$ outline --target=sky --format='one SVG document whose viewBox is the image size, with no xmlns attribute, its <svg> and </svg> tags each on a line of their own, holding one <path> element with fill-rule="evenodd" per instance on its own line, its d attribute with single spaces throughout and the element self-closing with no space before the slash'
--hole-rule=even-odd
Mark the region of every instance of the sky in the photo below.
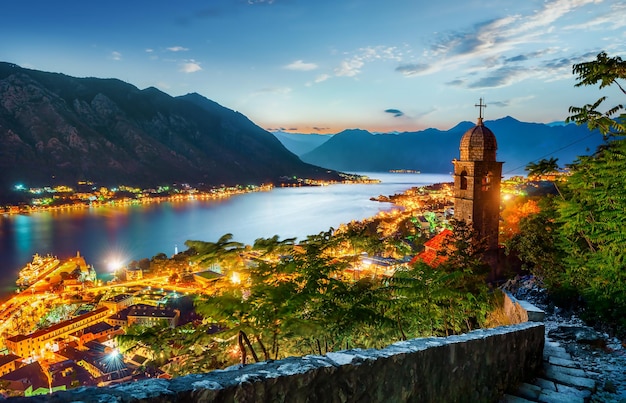
<svg viewBox="0 0 626 403">
<path fill-rule="evenodd" d="M 359 128 L 376 132 L 414 131 L 432 127 L 447 130 L 461 121 L 475 121 L 478 116 L 477 104 L 482 97 L 487 106 L 483 113 L 487 120 L 510 116 L 523 121 L 547 123 L 566 120 L 569 106 L 582 106 L 605 94 L 613 105 L 624 101 L 616 88 L 575 87 L 572 64 L 593 60 L 600 51 L 626 59 L 626 0 L 441 0 L 433 1 L 403 0 L 138 0 L 78 1 L 22 0 L 3 3 L 0 18 L 0 60 L 24 67 L 82 77 L 118 78 L 141 88 L 155 87 L 172 96 L 195 92 L 245 115 L 264 129 L 306 133 L 336 133 L 344 129 Z"/>
</svg>

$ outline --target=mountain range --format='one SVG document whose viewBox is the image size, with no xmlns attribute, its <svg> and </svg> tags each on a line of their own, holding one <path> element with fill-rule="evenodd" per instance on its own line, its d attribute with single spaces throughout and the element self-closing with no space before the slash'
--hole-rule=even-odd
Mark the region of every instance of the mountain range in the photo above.
<svg viewBox="0 0 626 403">
<path fill-rule="evenodd" d="M 476 124 L 465 120 L 447 131 L 433 128 L 414 132 L 392 133 L 371 133 L 365 130 L 355 129 L 346 130 L 336 134 L 323 136 L 328 140 L 319 145 L 319 140 L 309 135 L 292 135 L 301 142 L 310 139 L 309 150 L 301 152 L 304 148 L 301 143 L 297 148 L 290 142 L 284 139 L 290 135 L 283 133 L 277 137 L 288 148 L 300 156 L 303 161 L 332 169 L 351 172 L 378 172 L 399 169 L 407 169 L 433 173 L 446 173 L 452 170 L 452 160 L 459 157 L 459 142 L 464 133 Z M 517 174 L 524 173 L 524 168 L 529 162 L 551 157 L 557 158 L 560 166 L 573 162 L 578 156 L 591 154 L 604 141 L 600 132 L 590 132 L 586 127 L 573 124 L 547 124 L 522 122 L 509 116 L 503 118 L 484 122 L 485 126 L 492 130 L 496 137 L 498 145 L 497 159 L 504 162 L 503 174 Z"/>
<path fill-rule="evenodd" d="M 243 115 L 220 105 L 195 93 L 173 97 L 155 88 L 140 90 L 132 85 L 116 79 L 82 78 L 22 68 L 12 63 L 0 63 L 0 186 L 3 190 L 18 182 L 31 186 L 63 184 L 71 185 L 84 179 L 104 185 L 123 184 L 144 187 L 175 183 L 203 183 L 209 185 L 227 185 L 272 182 L 282 176 L 327 179 L 338 179 L 338 173 L 304 163 L 286 148 L 270 133 L 257 126 Z"/>
</svg>

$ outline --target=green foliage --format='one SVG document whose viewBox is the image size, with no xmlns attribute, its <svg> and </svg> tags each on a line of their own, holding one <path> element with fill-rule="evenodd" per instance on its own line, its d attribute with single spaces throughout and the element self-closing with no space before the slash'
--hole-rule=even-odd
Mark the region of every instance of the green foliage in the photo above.
<svg viewBox="0 0 626 403">
<path fill-rule="evenodd" d="M 579 291 L 586 300 L 590 311 L 609 320 L 624 320 L 622 313 L 626 307 L 626 252 L 624 248 L 626 241 L 626 181 L 622 173 L 626 168 L 626 140 L 615 140 L 600 148 L 593 156 L 583 157 L 573 167 L 573 173 L 568 182 L 568 197 L 561 203 L 559 208 L 566 265 L 568 269 L 566 273 L 570 285 Z"/>
<path fill-rule="evenodd" d="M 193 256 L 190 259 L 202 267 L 205 267 L 218 262 L 228 261 L 233 259 L 237 259 L 244 246 L 243 244 L 232 240 L 233 239 L 233 235 L 229 233 L 223 235 L 215 242 L 209 242 L 193 240 L 186 241 L 185 244 L 189 249 L 193 249 L 197 254 Z"/>
<path fill-rule="evenodd" d="M 592 155 L 580 157 L 570 168 L 572 173 L 562 191 L 560 200 L 549 199 L 543 203 L 541 213 L 527 218 L 520 223 L 521 233 L 508 243 L 509 249 L 518 254 L 533 273 L 543 279 L 552 293 L 572 296 L 583 302 L 587 319 L 605 321 L 626 329 L 626 318 L 622 315 L 626 308 L 626 194 L 626 180 L 623 173 L 626 169 L 626 138 L 613 136 Z M 618 80 L 626 78 L 626 63 L 618 57 L 609 58 L 605 53 L 600 53 L 595 61 L 574 65 L 574 73 L 578 75 L 578 86 L 599 84 L 601 89 L 614 84 L 626 95 Z M 586 124 L 592 129 L 598 129 L 605 135 L 626 135 L 626 114 L 615 115 L 625 107 L 618 105 L 601 114 L 597 109 L 606 97 L 602 97 L 596 103 L 580 108 L 571 107 L 569 120 L 581 124 Z"/>
<path fill-rule="evenodd" d="M 333 253 L 338 245 L 348 241 L 357 251 L 372 245 L 360 231 L 349 231 L 336 238 L 331 231 L 310 236 L 297 246 L 290 243 L 290 250 L 277 259 L 260 259 L 247 270 L 247 279 L 243 284 L 222 289 L 221 293 L 197 301 L 197 311 L 224 330 L 217 335 L 222 340 L 230 340 L 231 350 L 241 348 L 268 359 L 279 359 L 291 355 L 320 354 L 343 348 L 380 348 L 400 339 L 429 335 L 446 335 L 471 330 L 483 323 L 489 307 L 483 273 L 484 265 L 464 255 L 477 249 L 462 247 L 450 261 L 442 270 L 421 265 L 399 272 L 392 278 L 362 278 L 357 281 L 344 277 L 345 270 L 354 260 L 353 256 L 338 257 Z M 256 246 L 272 251 L 277 239 L 255 241 Z M 249 336 L 250 344 L 245 346 L 237 336 Z M 473 266 L 464 268 L 454 265 L 472 261 Z M 469 242 L 467 232 L 457 242 Z"/>
<path fill-rule="evenodd" d="M 610 108 L 603 112 L 597 110 L 608 97 L 604 96 L 592 104 L 587 104 L 582 107 L 577 107 L 571 106 L 569 109 L 570 115 L 566 121 L 578 124 L 587 124 L 590 130 L 598 129 L 604 135 L 622 135 L 626 134 L 626 113 L 618 113 L 625 110 L 624 105 L 619 104 Z M 610 86 L 614 84 L 626 95 L 626 92 L 617 79 L 626 79 L 626 62 L 619 57 L 609 57 L 605 52 L 601 52 L 597 56 L 596 60 L 573 65 L 573 73 L 577 75 L 577 87 L 599 84 L 600 89 Z"/>
<path fill-rule="evenodd" d="M 526 165 L 525 169 L 528 173 L 528 177 L 540 176 L 551 173 L 556 173 L 559 169 L 557 162 L 558 158 L 551 157 L 550 159 L 541 159 L 538 163 L 531 162 Z"/>
<path fill-rule="evenodd" d="M 551 289 L 558 288 L 562 283 L 562 274 L 564 270 L 563 262 L 564 254 L 558 242 L 558 235 L 559 225 L 556 221 L 557 217 L 556 202 L 553 197 L 547 197 L 540 200 L 540 212 L 521 219 L 519 225 L 519 233 L 513 236 L 506 244 L 507 252 L 516 254 L 521 260 L 524 268 L 543 281 Z"/>
</svg>

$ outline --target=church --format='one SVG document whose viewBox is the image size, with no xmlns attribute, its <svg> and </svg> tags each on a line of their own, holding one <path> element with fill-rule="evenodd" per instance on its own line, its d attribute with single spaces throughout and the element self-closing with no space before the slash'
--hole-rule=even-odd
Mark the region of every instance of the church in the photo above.
<svg viewBox="0 0 626 403">
<path fill-rule="evenodd" d="M 488 252 L 498 251 L 499 218 L 500 214 L 500 188 L 503 162 L 496 161 L 497 141 L 492 131 L 484 125 L 482 112 L 485 107 L 481 98 L 478 106 L 480 111 L 477 124 L 463 135 L 460 142 L 460 158 L 453 161 L 454 167 L 454 215 L 455 219 L 471 224 L 478 236 L 478 241 L 483 242 Z"/>
<path fill-rule="evenodd" d="M 463 221 L 474 229 L 478 242 L 482 244 L 486 250 L 484 261 L 492 267 L 492 277 L 497 276 L 498 266 L 499 245 L 498 241 L 500 210 L 500 188 L 503 162 L 496 161 L 497 141 L 492 131 L 483 124 L 483 110 L 486 106 L 480 98 L 478 120 L 476 125 L 464 133 L 460 141 L 460 158 L 453 161 L 454 167 L 454 218 L 459 221 Z M 447 238 L 452 236 L 452 231 L 444 230 L 424 244 L 425 250 L 415 257 L 413 261 L 420 260 L 431 266 L 437 266 L 445 260 L 439 253 L 440 249 L 444 247 Z"/>
</svg>

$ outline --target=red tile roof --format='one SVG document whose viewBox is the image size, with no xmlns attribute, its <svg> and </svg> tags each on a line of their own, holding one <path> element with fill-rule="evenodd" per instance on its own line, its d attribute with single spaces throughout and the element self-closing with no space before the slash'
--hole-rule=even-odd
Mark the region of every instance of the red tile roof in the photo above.
<svg viewBox="0 0 626 403">
<path fill-rule="evenodd" d="M 446 261 L 446 257 L 443 255 L 438 254 L 444 247 L 448 238 L 452 236 L 453 232 L 449 229 L 445 229 L 424 243 L 425 250 L 417 255 L 411 260 L 410 264 L 414 264 L 418 261 L 421 261 L 432 267 L 436 267 Z"/>
</svg>

